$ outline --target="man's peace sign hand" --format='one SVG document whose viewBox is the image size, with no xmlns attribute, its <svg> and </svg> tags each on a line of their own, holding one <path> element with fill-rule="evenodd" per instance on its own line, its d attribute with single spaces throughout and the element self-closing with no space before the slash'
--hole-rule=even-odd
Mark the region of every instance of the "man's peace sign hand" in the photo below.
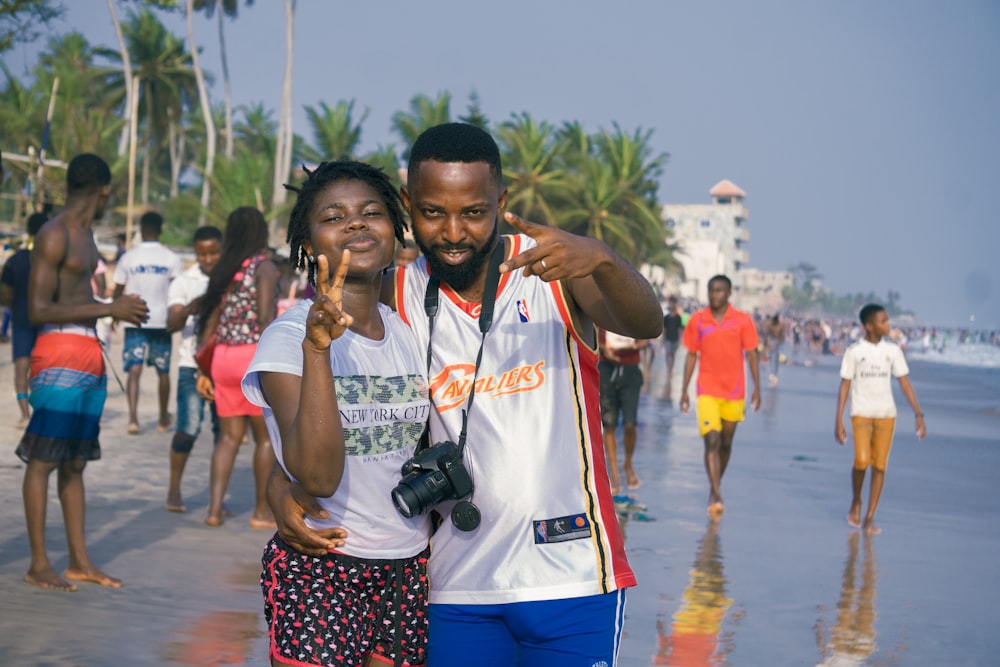
<svg viewBox="0 0 1000 667">
<path fill-rule="evenodd" d="M 350 251 L 345 249 L 342 254 L 340 263 L 331 283 L 330 279 L 328 258 L 324 255 L 317 255 L 316 298 L 308 313 L 306 324 L 306 336 L 310 343 L 318 350 L 328 349 L 332 341 L 340 337 L 353 321 L 353 317 L 342 310 L 343 306 L 342 298 L 344 282 L 348 271 L 350 260 Z"/>
<path fill-rule="evenodd" d="M 511 272 L 523 267 L 525 276 L 536 275 L 546 281 L 565 280 L 590 276 L 601 263 L 607 261 L 608 250 L 606 245 L 594 239 L 576 235 L 558 228 L 530 222 L 510 212 L 505 212 L 505 220 L 520 232 L 534 239 L 536 243 L 535 247 L 524 251 L 501 264 L 500 273 Z"/>
</svg>

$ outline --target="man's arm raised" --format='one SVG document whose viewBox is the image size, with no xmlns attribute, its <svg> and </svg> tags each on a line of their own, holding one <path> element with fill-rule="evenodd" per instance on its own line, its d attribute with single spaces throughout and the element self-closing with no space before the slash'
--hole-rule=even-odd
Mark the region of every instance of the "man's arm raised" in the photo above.
<svg viewBox="0 0 1000 667">
<path fill-rule="evenodd" d="M 619 334 L 639 339 L 657 338 L 662 331 L 663 312 L 649 284 L 635 269 L 603 242 L 587 237 L 579 236 L 557 228 L 529 222 L 507 211 L 504 218 L 520 232 L 533 238 L 537 245 L 504 262 L 500 269 L 502 273 L 524 268 L 525 275 L 537 275 L 545 281 L 563 281 L 581 314 L 600 327 Z"/>
</svg>

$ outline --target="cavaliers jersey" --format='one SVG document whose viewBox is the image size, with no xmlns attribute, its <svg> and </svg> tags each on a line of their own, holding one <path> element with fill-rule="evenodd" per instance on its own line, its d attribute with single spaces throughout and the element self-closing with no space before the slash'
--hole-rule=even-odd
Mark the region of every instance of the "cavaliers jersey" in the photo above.
<svg viewBox="0 0 1000 667">
<path fill-rule="evenodd" d="M 492 326 L 486 336 L 468 428 L 464 460 L 476 487 L 470 499 L 482 512 L 481 524 L 471 532 L 459 531 L 449 519 L 454 500 L 438 506 L 445 520 L 432 538 L 429 568 L 432 604 L 496 604 L 590 596 L 634 585 L 636 580 L 627 560 L 610 488 L 603 446 L 596 350 L 583 339 L 572 323 L 567 297 L 560 282 L 547 283 L 519 270 L 501 276 Z M 429 380 L 432 406 L 430 421 L 431 442 L 458 441 L 481 340 L 478 319 L 481 304 L 467 302 L 442 282 L 434 326 Z M 429 275 L 424 257 L 396 271 L 395 285 L 398 313 L 413 330 L 422 349 L 427 349 L 429 326 L 423 304 Z M 514 235 L 507 258 L 536 245 L 529 236 Z"/>
</svg>

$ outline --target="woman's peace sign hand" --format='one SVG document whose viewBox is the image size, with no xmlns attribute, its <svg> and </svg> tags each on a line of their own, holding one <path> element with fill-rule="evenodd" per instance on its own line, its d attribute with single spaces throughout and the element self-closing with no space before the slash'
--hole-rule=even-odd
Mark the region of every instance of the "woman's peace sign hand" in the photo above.
<svg viewBox="0 0 1000 667">
<path fill-rule="evenodd" d="M 340 337 L 353 321 L 353 317 L 342 310 L 343 304 L 342 299 L 344 282 L 348 271 L 350 260 L 350 250 L 344 249 L 331 284 L 329 270 L 329 259 L 324 255 L 318 255 L 316 283 L 317 295 L 308 313 L 306 324 L 306 339 L 318 350 L 328 349 L 332 341 Z"/>
</svg>

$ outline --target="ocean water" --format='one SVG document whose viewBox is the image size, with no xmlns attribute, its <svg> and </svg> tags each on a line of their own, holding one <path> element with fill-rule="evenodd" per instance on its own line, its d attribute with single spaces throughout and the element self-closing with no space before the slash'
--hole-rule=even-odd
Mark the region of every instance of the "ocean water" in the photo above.
<svg viewBox="0 0 1000 667">
<path fill-rule="evenodd" d="M 940 351 L 934 350 L 907 350 L 907 359 L 926 361 L 926 362 L 956 366 L 979 368 L 1000 369 L 1000 346 L 977 343 L 949 345 Z"/>
</svg>

